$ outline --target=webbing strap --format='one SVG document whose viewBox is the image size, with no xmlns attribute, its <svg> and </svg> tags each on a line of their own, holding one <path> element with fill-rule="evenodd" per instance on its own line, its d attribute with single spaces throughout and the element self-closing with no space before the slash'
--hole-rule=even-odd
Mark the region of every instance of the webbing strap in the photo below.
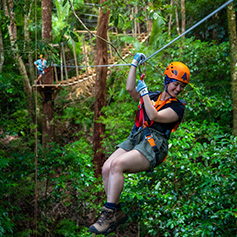
<svg viewBox="0 0 237 237">
<path fill-rule="evenodd" d="M 155 143 L 153 136 L 150 132 L 149 128 L 144 125 L 143 124 L 144 132 L 144 136 L 145 138 L 149 143 L 154 151 L 157 157 L 159 155 L 159 151 Z"/>
<path fill-rule="evenodd" d="M 135 123 L 137 127 L 140 127 L 145 124 L 147 126 L 151 126 L 153 124 L 153 120 L 152 122 L 151 120 L 149 125 L 147 121 L 145 121 L 144 114 L 143 102 L 143 98 L 141 96 L 141 101 L 138 107 L 138 111 L 137 109 L 135 120 Z M 177 98 L 173 97 L 170 97 L 164 101 L 160 101 L 162 93 L 161 93 L 158 98 L 156 102 L 155 103 L 155 107 L 158 112 L 165 104 L 170 103 L 172 102 L 170 101 L 177 101 Z"/>
<path fill-rule="evenodd" d="M 156 160 L 156 165 L 160 164 L 161 163 L 165 161 L 167 157 L 167 154 L 165 158 L 162 162 L 159 161 L 159 156 L 160 152 L 158 148 L 157 147 L 152 134 L 150 132 L 149 128 L 144 125 L 143 124 L 144 132 L 144 136 L 145 138 L 148 142 L 153 150 L 155 154 Z"/>
</svg>

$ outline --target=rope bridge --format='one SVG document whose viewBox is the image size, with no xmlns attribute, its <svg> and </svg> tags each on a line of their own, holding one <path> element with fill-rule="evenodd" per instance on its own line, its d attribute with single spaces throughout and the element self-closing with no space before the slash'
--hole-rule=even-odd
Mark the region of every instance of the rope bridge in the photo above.
<svg viewBox="0 0 237 237">
<path fill-rule="evenodd" d="M 64 65 L 60 65 L 54 64 L 50 67 L 52 67 L 54 71 L 54 76 L 55 80 L 53 84 L 46 84 L 42 83 L 42 84 L 33 85 L 33 87 L 43 88 L 48 87 L 55 87 L 57 88 L 70 86 L 74 86 L 81 83 L 92 84 L 94 84 L 96 76 L 96 67 L 105 66 L 105 65 L 89 65 L 89 64 L 86 59 L 86 65 L 84 66 L 76 66 L 78 65 L 72 66 L 66 65 L 66 60 L 62 60 L 64 61 Z M 128 44 L 122 51 L 121 53 L 122 59 L 126 59 L 132 53 L 131 50 L 134 46 L 132 44 Z M 116 58 L 111 55 L 110 54 L 110 58 L 108 60 L 109 65 L 107 65 L 109 67 L 120 66 L 120 65 L 116 59 Z M 141 33 L 138 37 L 137 40 L 141 43 L 145 42 L 149 37 L 149 34 L 145 33 Z M 76 73 L 77 75 L 70 78 L 68 78 L 67 72 L 68 74 L 67 68 L 72 68 L 76 69 Z M 58 75 L 57 68 L 61 68 L 61 78 L 66 78 L 62 80 L 58 80 Z M 80 75 L 78 73 L 78 68 L 86 68 L 86 71 L 84 72 Z M 131 65 L 129 64 L 124 64 L 121 66 L 127 65 Z M 65 77 L 63 74 L 63 68 L 64 70 Z M 85 50 L 84 48 L 84 53 L 86 54 Z M 76 60 L 76 56 L 74 60 L 75 62 Z M 64 49 L 61 51 L 64 52 Z M 110 73 L 110 71 L 107 72 Z"/>
</svg>

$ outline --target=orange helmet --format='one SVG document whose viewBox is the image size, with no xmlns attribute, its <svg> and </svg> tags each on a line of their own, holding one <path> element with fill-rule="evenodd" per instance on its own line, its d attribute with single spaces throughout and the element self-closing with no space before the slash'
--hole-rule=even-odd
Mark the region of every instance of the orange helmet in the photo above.
<svg viewBox="0 0 237 237">
<path fill-rule="evenodd" d="M 187 84 L 189 83 L 190 75 L 190 71 L 188 67 L 184 64 L 180 62 L 173 62 L 169 64 L 164 73 L 163 76 L 165 75 L 170 78 L 175 79 Z"/>
</svg>

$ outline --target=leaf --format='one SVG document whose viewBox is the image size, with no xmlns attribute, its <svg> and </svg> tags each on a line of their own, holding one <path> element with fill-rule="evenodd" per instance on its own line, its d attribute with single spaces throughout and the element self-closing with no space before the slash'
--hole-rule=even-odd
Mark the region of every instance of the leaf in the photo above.
<svg viewBox="0 0 237 237">
<path fill-rule="evenodd" d="M 158 190 L 160 186 L 161 182 L 160 181 L 156 184 L 155 189 L 156 190 Z"/>
<path fill-rule="evenodd" d="M 79 42 L 77 35 L 72 31 L 70 33 L 71 38 L 76 42 Z"/>
</svg>

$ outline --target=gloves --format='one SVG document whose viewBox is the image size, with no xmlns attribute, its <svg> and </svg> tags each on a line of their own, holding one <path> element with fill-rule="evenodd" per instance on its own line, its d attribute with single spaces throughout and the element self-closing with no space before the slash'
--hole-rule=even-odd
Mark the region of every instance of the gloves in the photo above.
<svg viewBox="0 0 237 237">
<path fill-rule="evenodd" d="M 142 97 L 146 95 L 147 93 L 148 95 L 148 90 L 146 85 L 144 81 L 139 80 L 137 86 L 137 92 L 139 92 Z"/>
<path fill-rule="evenodd" d="M 137 67 L 137 65 L 141 63 L 142 61 L 146 59 L 146 56 L 142 53 L 136 53 L 131 64 L 132 66 Z"/>
</svg>

